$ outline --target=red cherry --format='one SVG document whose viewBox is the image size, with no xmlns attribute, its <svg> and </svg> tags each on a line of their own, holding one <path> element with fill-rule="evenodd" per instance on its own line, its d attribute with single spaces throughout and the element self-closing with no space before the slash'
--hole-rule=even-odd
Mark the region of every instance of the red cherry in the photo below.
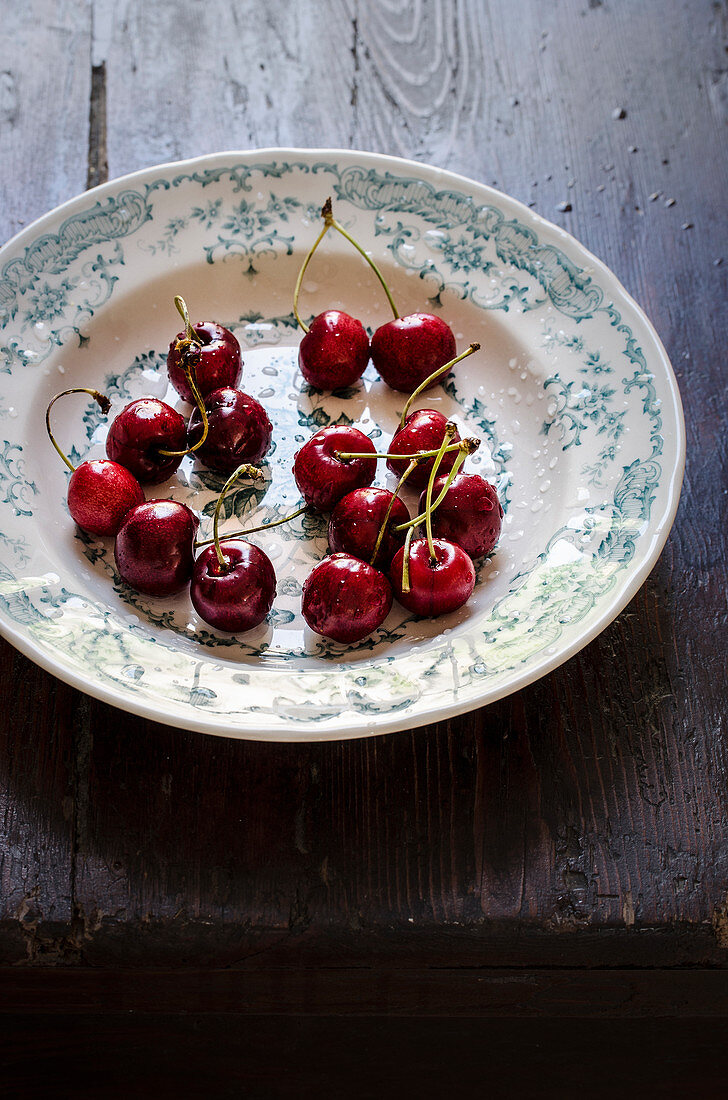
<svg viewBox="0 0 728 1100">
<path fill-rule="evenodd" d="M 88 533 L 101 536 L 116 536 L 127 511 L 145 500 L 143 491 L 134 475 L 123 466 L 108 459 L 98 459 L 84 462 L 77 467 L 69 480 L 67 501 L 69 510 L 76 523 Z"/>
<path fill-rule="evenodd" d="M 376 457 L 343 459 L 338 458 L 338 453 L 376 454 L 374 445 L 369 438 L 351 425 L 339 424 L 321 429 L 303 445 L 294 457 L 293 472 L 296 483 L 307 504 L 316 511 L 330 511 L 343 496 L 355 489 L 371 484 L 376 474 Z"/>
<path fill-rule="evenodd" d="M 396 553 L 388 573 L 396 598 L 407 609 L 422 617 L 432 618 L 455 610 L 463 605 L 471 595 L 475 584 L 475 571 L 472 561 L 462 548 L 444 539 L 434 539 L 436 561 L 431 561 L 427 539 L 414 540 L 410 545 L 409 560 L 409 592 L 402 591 L 402 579 L 404 560 L 404 547 Z"/>
<path fill-rule="evenodd" d="M 306 381 L 317 388 L 330 391 L 350 386 L 361 377 L 369 360 L 369 339 L 361 322 L 343 311 L 327 310 L 315 317 L 301 342 L 299 349 L 299 366 Z"/>
<path fill-rule="evenodd" d="M 230 387 L 223 387 L 212 392 L 205 399 L 205 406 L 208 416 L 208 435 L 203 444 L 194 453 L 205 466 L 220 472 L 231 472 L 242 463 L 257 463 L 267 452 L 270 446 L 273 428 L 265 410 L 258 401 L 243 392 Z M 188 428 L 188 440 L 190 447 L 201 438 L 203 427 L 200 411 L 195 407 L 190 417 Z"/>
<path fill-rule="evenodd" d="M 244 632 L 260 624 L 271 609 L 276 592 L 276 578 L 272 562 L 261 549 L 247 542 L 226 542 L 221 551 L 227 566 L 221 566 L 214 545 L 207 547 L 196 559 L 192 575 L 190 594 L 193 605 L 200 616 L 211 625 L 227 632 Z"/>
<path fill-rule="evenodd" d="M 434 535 L 458 544 L 475 561 L 492 551 L 501 533 L 503 510 L 494 487 L 478 474 L 459 473 L 454 478 L 444 498 L 432 515 L 432 527 Z M 446 477 L 438 475 L 433 485 L 433 500 L 437 498 L 445 483 Z M 420 513 L 424 513 L 427 493 L 423 493 L 420 500 Z"/>
<path fill-rule="evenodd" d="M 141 398 L 132 402 L 121 411 L 110 427 L 106 443 L 106 450 L 108 457 L 124 466 L 134 474 L 141 483 L 156 484 L 169 478 L 180 465 L 183 456 L 179 454 L 173 456 L 161 455 L 160 450 L 185 451 L 187 444 L 187 430 L 184 418 L 168 404 L 156 398 Z"/>
<path fill-rule="evenodd" d="M 191 579 L 194 561 L 193 543 L 199 524 L 198 517 L 184 503 L 168 500 L 149 500 L 131 509 L 126 515 L 116 537 L 115 556 L 118 569 L 123 580 L 139 592 L 158 597 L 171 595 L 181 590 Z"/>
<path fill-rule="evenodd" d="M 328 530 L 329 546 L 332 552 L 343 552 L 365 561 L 371 561 L 372 556 L 383 521 L 393 497 L 391 491 L 373 487 L 364 487 L 349 493 L 338 502 L 331 514 Z M 382 570 L 387 568 L 395 552 L 404 542 L 406 532 L 395 532 L 395 525 L 408 522 L 411 517 L 405 504 L 397 497 L 394 501 L 386 529 L 373 565 Z"/>
<path fill-rule="evenodd" d="M 393 389 L 410 394 L 434 372 L 456 356 L 456 341 L 451 329 L 441 318 L 429 313 L 415 313 L 407 316 L 396 318 L 379 327 L 374 333 L 371 343 L 371 356 L 373 364 L 385 382 Z"/>
<path fill-rule="evenodd" d="M 422 409 L 409 414 L 403 427 L 397 430 L 389 447 L 389 453 L 411 456 L 419 451 L 438 450 L 445 435 L 448 420 L 440 411 L 429 409 Z M 423 488 L 428 482 L 434 458 L 421 462 L 408 477 L 408 484 L 415 488 Z M 457 456 L 457 451 L 451 451 L 443 454 L 438 470 L 446 474 L 451 470 Z M 400 478 L 409 464 L 407 460 L 387 459 L 387 467 Z M 454 444 L 462 439 L 456 431 L 452 438 Z"/>
<path fill-rule="evenodd" d="M 236 337 L 222 325 L 208 321 L 194 323 L 192 328 L 202 342 L 202 346 L 194 347 L 188 352 L 194 365 L 194 381 L 203 398 L 213 391 L 225 386 L 236 387 L 242 373 L 241 349 Z M 194 398 L 182 365 L 184 349 L 187 345 L 186 332 L 180 332 L 170 343 L 167 361 L 169 379 L 177 393 L 187 402 L 194 403 Z"/>
<path fill-rule="evenodd" d="M 366 563 L 348 554 L 336 553 L 318 563 L 304 583 L 302 593 L 302 614 L 309 627 L 317 633 L 338 642 L 352 643 L 360 640 L 379 627 L 389 613 L 392 603 L 392 592 L 390 584 L 385 575 Z"/>
</svg>

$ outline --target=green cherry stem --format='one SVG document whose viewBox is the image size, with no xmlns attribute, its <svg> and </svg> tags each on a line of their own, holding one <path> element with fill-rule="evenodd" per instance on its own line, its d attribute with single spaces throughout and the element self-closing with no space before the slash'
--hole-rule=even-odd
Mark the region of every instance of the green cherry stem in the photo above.
<svg viewBox="0 0 728 1100">
<path fill-rule="evenodd" d="M 436 370 L 417 387 L 408 399 L 404 407 L 400 420 L 400 429 L 404 427 L 408 412 L 413 402 L 425 389 L 459 362 L 481 348 L 480 343 L 471 343 L 468 349 L 445 364 Z"/>
<path fill-rule="evenodd" d="M 378 533 L 373 552 L 371 556 L 369 564 L 373 566 L 381 545 L 392 511 L 395 501 L 399 494 L 400 490 L 412 472 L 419 464 L 419 459 L 412 459 L 408 466 L 402 475 L 394 491 Z"/>
<path fill-rule="evenodd" d="M 238 466 L 225 483 L 217 500 L 213 522 L 213 539 L 203 543 L 196 543 L 196 547 L 207 545 L 211 542 L 214 543 L 216 554 L 220 566 L 225 572 L 229 566 L 222 553 L 218 530 L 220 510 L 225 497 L 238 478 L 244 474 L 252 479 L 256 479 L 262 476 L 260 469 L 246 463 Z"/>
<path fill-rule="evenodd" d="M 403 552 L 402 579 L 402 590 L 405 594 L 410 591 L 409 570 L 409 560 L 410 548 L 415 528 L 410 527 L 406 535 Z"/>
<path fill-rule="evenodd" d="M 218 540 L 220 542 L 276 527 L 286 523 L 305 513 L 310 513 L 311 510 L 308 505 L 304 505 L 292 513 L 279 519 L 252 527 L 221 535 L 219 535 Z M 206 546 L 213 544 L 214 539 L 195 542 L 195 549 L 199 549 Z"/>
<path fill-rule="evenodd" d="M 322 216 L 325 220 L 326 228 L 332 227 L 339 233 L 362 255 L 378 279 L 384 291 L 395 319 L 400 317 L 389 288 L 380 270 L 371 257 L 363 248 L 333 216 L 331 199 L 328 198 L 322 209 Z"/>
<path fill-rule="evenodd" d="M 199 360 L 201 341 L 191 324 L 186 304 L 178 294 L 174 299 L 175 305 L 183 318 L 187 327 L 187 337 L 185 341 L 180 341 L 178 347 L 181 357 L 181 365 L 193 396 L 202 421 L 202 433 L 200 439 L 192 446 L 180 451 L 173 451 L 159 448 L 159 453 L 166 457 L 183 457 L 196 451 L 203 445 L 207 437 L 209 428 L 207 411 L 202 397 L 197 387 L 196 380 L 196 364 Z"/>
<path fill-rule="evenodd" d="M 475 452 L 480 444 L 480 441 L 473 439 L 464 441 L 464 442 L 476 445 L 470 449 L 463 448 L 458 455 L 444 485 L 435 501 L 433 502 L 431 510 L 433 514 L 442 502 L 456 475 L 459 471 L 467 456 Z M 399 532 L 407 529 L 410 527 L 416 527 L 424 521 L 426 517 L 424 512 L 409 521 L 401 524 L 394 527 L 394 531 Z"/>
<path fill-rule="evenodd" d="M 419 451 L 412 455 L 396 453 L 368 453 L 334 452 L 334 457 L 343 462 L 356 459 L 375 458 L 404 460 L 409 458 L 413 461 L 424 461 L 429 458 L 436 457 L 439 453 L 439 448 L 425 451 Z M 477 450 L 480 441 L 470 440 L 450 444 L 446 449 L 446 452 L 464 448 L 463 444 L 471 445 L 475 441 Z"/>
<path fill-rule="evenodd" d="M 321 216 L 325 218 L 325 223 L 314 243 L 305 257 L 299 272 L 294 289 L 293 304 L 293 310 L 297 323 L 306 335 L 310 327 L 306 325 L 301 318 L 298 309 L 298 301 L 304 275 L 311 260 L 321 242 L 328 231 L 329 224 L 326 220 L 325 212 L 328 204 L 329 212 L 331 207 L 331 201 L 329 198 L 323 207 Z"/>
<path fill-rule="evenodd" d="M 194 344 L 200 347 L 204 344 L 200 337 L 193 327 L 190 318 L 189 312 L 185 300 L 179 295 L 174 295 L 174 303 L 185 325 L 186 331 L 186 338 L 190 345 Z"/>
<path fill-rule="evenodd" d="M 447 445 L 447 441 L 456 432 L 456 426 L 450 421 L 446 426 L 445 433 L 439 452 L 433 463 L 428 482 L 426 494 L 425 516 L 426 532 L 431 564 L 436 564 L 437 560 L 432 533 L 432 495 L 433 485 Z"/>
<path fill-rule="evenodd" d="M 71 472 L 75 472 L 76 468 L 57 443 L 50 425 L 50 412 L 56 401 L 65 396 L 77 393 L 84 393 L 92 397 L 100 407 L 104 415 L 110 411 L 111 403 L 107 397 L 95 389 L 79 387 L 65 390 L 53 397 L 47 407 L 45 419 L 47 433 L 54 448 Z"/>
</svg>

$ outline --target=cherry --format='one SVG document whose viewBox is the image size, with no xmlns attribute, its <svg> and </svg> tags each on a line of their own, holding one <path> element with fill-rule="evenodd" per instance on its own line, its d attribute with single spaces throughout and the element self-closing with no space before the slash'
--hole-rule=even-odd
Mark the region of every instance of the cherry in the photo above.
<svg viewBox="0 0 728 1100">
<path fill-rule="evenodd" d="M 313 386 L 325 390 L 334 390 L 351 385 L 361 377 L 369 360 L 370 349 L 368 336 L 360 321 L 339 310 L 326 310 L 314 318 L 309 329 L 298 312 L 298 302 L 304 274 L 316 250 L 330 228 L 334 228 L 353 244 L 373 267 L 388 296 L 395 318 L 397 312 L 382 276 L 361 247 L 333 217 L 331 199 L 327 198 L 321 210 L 324 226 L 304 259 L 296 281 L 293 299 L 293 311 L 298 324 L 304 333 L 299 349 L 299 366 L 306 381 Z"/>
<path fill-rule="evenodd" d="M 334 390 L 350 386 L 361 377 L 369 360 L 369 338 L 361 322 L 344 312 L 332 309 L 325 311 L 314 318 L 304 336 L 299 347 L 299 366 L 305 380 L 311 385 L 323 390 Z"/>
<path fill-rule="evenodd" d="M 249 542 L 239 541 L 226 544 L 221 551 L 222 565 L 214 545 L 207 547 L 196 559 L 192 574 L 190 594 L 194 608 L 205 622 L 224 631 L 244 632 L 260 624 L 270 611 L 276 592 L 276 578 L 272 563 L 263 551 Z"/>
<path fill-rule="evenodd" d="M 334 553 L 318 563 L 304 583 L 302 591 L 302 614 L 309 627 L 317 633 L 340 643 L 352 643 L 360 640 L 380 626 L 390 611 L 392 604 L 392 590 L 386 576 L 368 564 L 347 553 Z"/>
<path fill-rule="evenodd" d="M 393 438 L 389 447 L 389 454 L 402 455 L 403 459 L 391 458 L 387 459 L 387 468 L 400 477 L 407 466 L 412 455 L 420 451 L 434 451 L 439 447 L 447 432 L 448 420 L 440 411 L 431 409 L 423 409 L 409 414 L 403 426 L 398 429 Z M 423 488 L 427 482 L 434 463 L 434 457 L 420 462 L 409 476 L 409 484 L 416 488 Z M 458 453 L 455 449 L 444 454 L 439 467 L 439 472 L 447 474 L 455 463 Z M 456 443 L 461 442 L 460 434 L 455 430 L 451 442 Z"/>
<path fill-rule="evenodd" d="M 87 393 L 95 399 L 105 414 L 110 407 L 109 399 L 95 390 L 83 388 L 73 388 L 56 395 L 49 404 L 46 413 L 46 428 L 52 444 L 72 473 L 67 489 L 67 501 L 70 514 L 77 524 L 88 533 L 101 536 L 115 536 L 129 508 L 144 501 L 144 493 L 136 478 L 125 467 L 106 458 L 86 461 L 75 467 L 60 449 L 50 428 L 50 410 L 57 399 L 75 393 Z"/>
<path fill-rule="evenodd" d="M 136 506 L 127 513 L 116 537 L 115 546 L 115 558 L 121 578 L 134 589 L 142 593 L 159 597 L 171 595 L 182 589 L 191 579 L 194 561 L 193 541 L 199 524 L 198 518 L 190 508 L 178 501 L 154 499 Z"/>
<path fill-rule="evenodd" d="M 263 551 L 246 541 L 221 546 L 219 531 L 220 512 L 226 494 L 240 476 L 259 477 L 260 471 L 246 462 L 238 466 L 227 480 L 220 493 L 215 507 L 212 546 L 207 543 L 197 544 L 207 546 L 195 561 L 191 583 L 191 600 L 198 613 L 207 623 L 225 631 L 244 632 L 260 624 L 269 612 L 276 592 L 276 579 L 272 563 Z"/>
<path fill-rule="evenodd" d="M 187 428 L 183 416 L 163 401 L 156 398 L 147 397 L 134 400 L 122 410 L 111 425 L 106 442 L 106 450 L 108 457 L 126 467 L 143 483 L 156 484 L 169 478 L 180 465 L 182 458 L 187 451 Z"/>
<path fill-rule="evenodd" d="M 502 524 L 503 510 L 495 488 L 478 474 L 458 473 L 453 479 L 436 511 L 433 511 L 432 524 L 434 534 L 457 544 L 474 560 L 478 560 L 492 551 L 499 538 Z M 447 478 L 439 475 L 434 482 L 433 492 L 438 495 L 445 486 Z M 426 494 L 422 493 L 419 510 L 424 511 L 426 503 Z"/>
<path fill-rule="evenodd" d="M 456 356 L 456 341 L 451 329 L 440 317 L 428 313 L 415 313 L 402 317 L 398 317 L 379 327 L 374 333 L 371 343 L 371 356 L 373 364 L 382 378 L 391 388 L 403 392 L 410 393 Z M 435 383 L 435 378 L 425 388 Z"/>
<path fill-rule="evenodd" d="M 407 609 L 422 617 L 435 617 L 455 610 L 463 605 L 471 595 L 475 584 L 475 572 L 472 560 L 462 548 L 447 540 L 436 538 L 434 542 L 435 556 L 431 556 L 428 539 L 418 539 L 396 552 L 390 568 L 389 575 L 396 598 Z M 408 549 L 408 579 L 404 569 L 405 558 Z"/>
<path fill-rule="evenodd" d="M 83 462 L 75 471 L 69 482 L 67 499 L 70 514 L 79 526 L 88 533 L 101 536 L 116 536 L 127 511 L 145 499 L 142 487 L 132 473 L 122 466 L 106 458 Z"/>
<path fill-rule="evenodd" d="M 188 377 L 189 369 L 193 369 L 196 386 L 203 398 L 213 391 L 225 386 L 236 387 L 242 373 L 241 349 L 236 337 L 227 329 L 215 322 L 203 321 L 191 324 L 186 304 L 179 295 L 173 300 L 186 325 L 185 331 L 177 334 L 170 344 L 167 361 L 169 379 L 177 393 L 187 402 L 194 403 L 196 399 Z"/>
<path fill-rule="evenodd" d="M 196 451 L 197 456 L 205 466 L 220 472 L 230 472 L 242 463 L 255 463 L 261 460 L 270 447 L 273 429 L 265 409 L 258 401 L 239 390 L 229 387 L 222 387 L 209 394 L 205 399 L 205 407 L 208 417 L 208 436 Z M 188 440 L 191 445 L 199 443 L 203 432 L 203 424 L 199 410 L 195 409 L 191 415 L 188 426 Z"/>
<path fill-rule="evenodd" d="M 406 533 L 393 530 L 396 524 L 407 523 L 410 519 L 409 511 L 400 499 L 387 490 L 373 487 L 363 487 L 355 490 L 344 497 L 336 504 L 329 521 L 328 538 L 330 549 L 334 552 L 344 552 L 366 561 L 380 569 L 386 569 L 398 548 L 404 543 Z M 386 526 L 375 556 L 374 552 L 386 516 Z"/>
<path fill-rule="evenodd" d="M 325 226 L 302 268 L 299 283 L 310 256 L 329 227 L 333 227 L 351 243 L 365 259 L 383 287 L 393 313 L 393 320 L 376 329 L 369 348 L 372 362 L 382 378 L 391 388 L 406 393 L 427 388 L 434 383 L 456 354 L 456 341 L 451 329 L 440 317 L 430 313 L 418 312 L 402 317 L 398 311 L 384 277 L 376 264 L 360 245 L 332 216 L 330 199 L 322 210 Z"/>
<path fill-rule="evenodd" d="M 307 505 L 319 512 L 330 511 L 343 496 L 355 489 L 371 484 L 376 474 L 376 461 L 374 445 L 366 435 L 351 425 L 337 424 L 321 429 L 303 445 L 294 457 L 293 472 L 296 483 Z M 338 456 L 357 451 L 357 456 L 342 458 Z"/>
</svg>

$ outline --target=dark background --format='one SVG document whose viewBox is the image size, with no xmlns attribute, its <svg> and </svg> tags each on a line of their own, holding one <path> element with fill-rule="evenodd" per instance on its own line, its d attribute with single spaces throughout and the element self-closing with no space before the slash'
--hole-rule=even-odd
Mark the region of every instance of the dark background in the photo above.
<svg viewBox="0 0 728 1100">
<path fill-rule="evenodd" d="M 50 1094 L 101 1095 L 196 1095 L 198 1086 L 231 1096 L 441 1094 L 455 1086 L 507 1084 L 524 1095 L 610 1094 L 627 1081 L 630 1095 L 682 1096 L 699 1085 L 710 1095 L 724 1087 L 728 941 L 728 846 L 726 842 L 726 178 L 728 119 L 728 8 L 708 0 L 523 0 L 279 2 L 33 0 L 3 8 L 4 54 L 0 69 L 0 239 L 87 187 L 150 164 L 223 149 L 287 145 L 349 147 L 414 157 L 497 186 L 566 228 L 610 266 L 653 321 L 676 369 L 687 420 L 687 472 L 675 527 L 649 581 L 615 622 L 575 658 L 538 683 L 490 707 L 437 725 L 365 741 L 304 745 L 257 744 L 208 738 L 123 714 L 58 682 L 0 643 L 0 1065 L 8 1082 Z M 96 1069 L 123 1051 L 115 1076 Z"/>
</svg>

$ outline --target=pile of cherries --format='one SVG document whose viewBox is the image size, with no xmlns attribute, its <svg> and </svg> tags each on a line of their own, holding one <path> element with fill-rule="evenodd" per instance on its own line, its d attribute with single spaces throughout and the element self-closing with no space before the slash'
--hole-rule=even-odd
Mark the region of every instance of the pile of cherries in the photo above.
<svg viewBox="0 0 728 1100">
<path fill-rule="evenodd" d="M 225 631 L 244 632 L 264 621 L 276 594 L 276 574 L 266 553 L 240 536 L 286 522 L 305 512 L 330 512 L 328 536 L 331 553 L 316 565 L 302 587 L 302 614 L 307 624 L 319 634 L 342 643 L 354 643 L 378 628 L 390 611 L 394 597 L 416 615 L 431 617 L 455 610 L 467 601 L 475 584 L 474 562 L 491 552 L 499 536 L 503 512 L 494 487 L 478 475 L 459 472 L 465 458 L 480 446 L 477 439 L 461 439 L 455 426 L 435 409 L 409 411 L 413 401 L 480 345 L 473 344 L 458 357 L 453 332 L 440 318 L 423 312 L 400 317 L 379 269 L 334 217 L 329 199 L 322 210 L 324 226 L 302 265 L 294 292 L 294 312 L 303 332 L 298 362 L 305 380 L 321 390 L 341 389 L 360 378 L 370 358 L 388 386 L 410 395 L 387 453 L 378 455 L 370 438 L 349 424 L 335 424 L 318 431 L 294 456 L 293 474 L 304 504 L 284 519 L 222 536 L 218 528 L 223 498 L 241 476 L 261 477 L 256 465 L 269 450 L 273 428 L 262 404 L 236 387 L 242 374 L 241 349 L 233 333 L 213 322 L 191 323 L 184 300 L 174 298 L 186 328 L 171 341 L 167 362 L 170 382 L 182 399 L 195 405 L 187 423 L 179 412 L 155 397 L 140 398 L 127 405 L 109 426 L 105 457 L 73 465 L 54 440 L 49 417 L 55 400 L 72 393 L 87 393 L 108 413 L 111 402 L 95 389 L 69 389 L 53 398 L 45 415 L 49 438 L 72 473 L 68 487 L 68 509 L 79 526 L 92 535 L 115 536 L 115 558 L 121 579 L 139 592 L 158 598 L 173 595 L 189 584 L 194 609 L 209 624 Z M 362 323 L 340 310 L 324 310 L 307 327 L 297 312 L 303 274 L 329 228 L 340 232 L 365 258 L 381 281 L 395 318 L 375 331 L 371 344 Z M 172 476 L 186 454 L 194 454 L 206 467 L 229 475 L 216 504 L 212 539 L 196 541 L 200 519 L 186 504 L 168 499 L 145 499 L 142 484 L 156 485 Z M 394 492 L 372 486 L 380 456 L 399 480 Z M 404 485 L 422 490 L 417 515 L 413 518 L 398 494 Z"/>
</svg>

